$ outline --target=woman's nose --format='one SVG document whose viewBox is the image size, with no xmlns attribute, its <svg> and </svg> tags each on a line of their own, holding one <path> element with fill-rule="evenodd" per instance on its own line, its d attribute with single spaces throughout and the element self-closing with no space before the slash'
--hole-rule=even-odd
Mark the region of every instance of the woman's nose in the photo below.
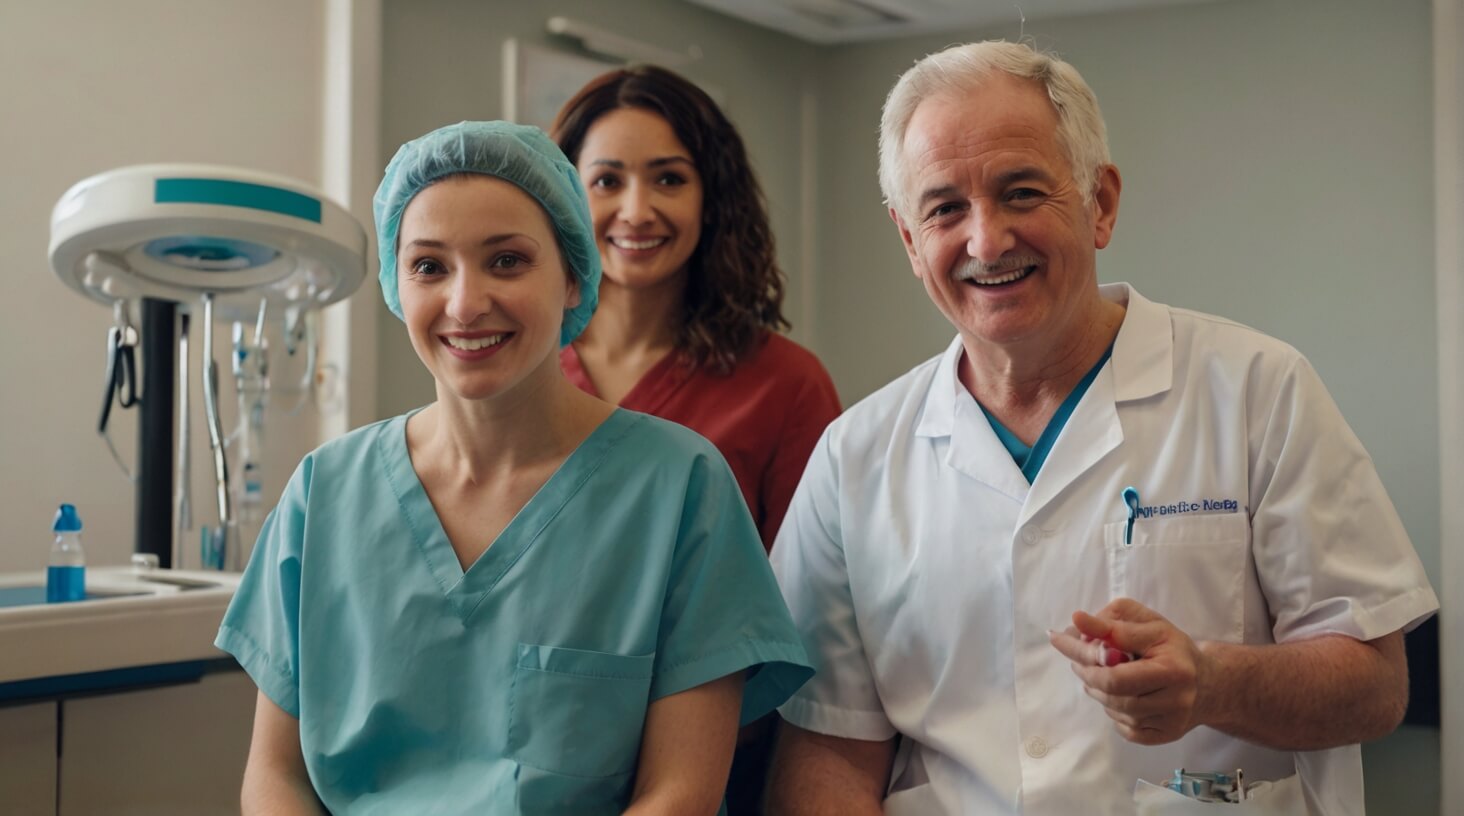
<svg viewBox="0 0 1464 816">
<path fill-rule="evenodd" d="M 618 218 L 626 223 L 636 225 L 648 223 L 654 219 L 654 209 L 651 203 L 651 195 L 646 185 L 634 182 L 626 185 L 620 198 L 619 203 Z"/>
<path fill-rule="evenodd" d="M 446 312 L 448 317 L 463 326 L 469 326 L 492 311 L 493 302 L 485 276 L 468 273 L 457 273 L 450 285 Z"/>
</svg>

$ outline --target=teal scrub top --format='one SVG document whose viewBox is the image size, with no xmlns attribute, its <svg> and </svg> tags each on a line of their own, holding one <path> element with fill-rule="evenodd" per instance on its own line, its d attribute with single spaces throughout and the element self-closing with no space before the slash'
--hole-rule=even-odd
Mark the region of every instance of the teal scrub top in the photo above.
<svg viewBox="0 0 1464 816">
<path fill-rule="evenodd" d="M 760 539 L 731 471 L 711 443 L 679 425 L 619 409 L 585 440 L 470 568 L 464 573 L 410 461 L 405 439 L 406 415 L 367 426 L 323 446 L 303 459 L 266 523 L 215 643 L 237 658 L 264 694 L 299 721 L 302 750 L 312 783 L 325 806 L 336 813 L 618 813 L 628 804 L 648 703 L 749 668 L 742 706 L 743 724 L 774 710 L 813 674 L 767 562 Z"/>
<path fill-rule="evenodd" d="M 991 427 L 1030 484 L 1034 482 L 1050 451 L 1070 417 L 1100 371 L 1110 358 L 1113 348 L 1110 344 L 1098 361 L 1084 376 L 1060 405 L 1032 447 L 1027 446 L 998 420 L 984 405 L 980 406 Z"/>
</svg>

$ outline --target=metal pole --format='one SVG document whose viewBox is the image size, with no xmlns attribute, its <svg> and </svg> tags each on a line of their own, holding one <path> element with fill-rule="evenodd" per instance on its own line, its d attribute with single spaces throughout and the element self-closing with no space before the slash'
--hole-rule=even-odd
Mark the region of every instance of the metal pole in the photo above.
<svg viewBox="0 0 1464 816">
<path fill-rule="evenodd" d="M 177 336 L 176 315 L 177 306 L 174 302 L 144 298 L 142 302 L 142 322 L 139 343 L 141 352 L 142 388 L 140 411 L 136 499 L 135 552 L 156 554 L 161 568 L 172 567 L 173 502 L 174 410 Z"/>
</svg>

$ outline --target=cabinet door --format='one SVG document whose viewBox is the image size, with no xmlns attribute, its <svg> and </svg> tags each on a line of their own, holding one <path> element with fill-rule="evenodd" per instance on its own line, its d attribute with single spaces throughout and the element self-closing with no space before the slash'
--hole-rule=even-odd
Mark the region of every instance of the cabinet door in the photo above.
<svg viewBox="0 0 1464 816">
<path fill-rule="evenodd" d="M 57 811 L 57 702 L 48 702 L 0 708 L 0 799 L 5 813 L 13 813 L 17 816 L 54 816 Z"/>
<path fill-rule="evenodd" d="M 67 700 L 62 710 L 59 816 L 204 816 L 239 813 L 239 794 L 252 726 L 256 688 L 242 671 L 207 674 L 197 683 Z"/>
</svg>

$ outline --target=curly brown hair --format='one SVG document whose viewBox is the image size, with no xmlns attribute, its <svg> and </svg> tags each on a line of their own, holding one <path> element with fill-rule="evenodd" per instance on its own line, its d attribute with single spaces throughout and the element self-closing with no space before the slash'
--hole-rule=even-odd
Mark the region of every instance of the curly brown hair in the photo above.
<svg viewBox="0 0 1464 816">
<path fill-rule="evenodd" d="M 587 84 L 558 113 L 550 134 L 573 164 L 578 164 L 580 150 L 592 123 L 613 110 L 630 107 L 648 110 L 664 118 L 690 154 L 703 183 L 703 226 L 698 244 L 689 259 L 683 322 L 678 331 L 677 347 L 686 363 L 727 373 L 769 333 L 791 327 L 782 312 L 785 279 L 777 264 L 764 195 L 748 161 L 743 141 L 723 112 L 705 92 L 681 76 L 658 66 L 638 65 L 606 73 Z"/>
</svg>

